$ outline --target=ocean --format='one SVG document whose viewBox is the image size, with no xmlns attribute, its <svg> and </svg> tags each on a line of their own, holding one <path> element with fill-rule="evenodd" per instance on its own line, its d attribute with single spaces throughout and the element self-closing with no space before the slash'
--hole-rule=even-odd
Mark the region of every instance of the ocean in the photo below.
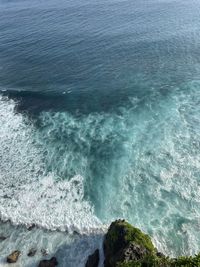
<svg viewBox="0 0 200 267">
<path fill-rule="evenodd" d="M 60 267 L 84 267 L 87 258 L 96 248 L 100 248 L 102 266 L 103 259 L 102 244 L 103 236 L 112 220 L 124 218 L 150 235 L 159 250 L 171 256 L 194 254 L 200 251 L 200 68 L 200 0 L 79 0 L 0 0 L 0 236 L 5 236 L 6 240 L 0 239 L 0 266 L 6 266 L 5 257 L 14 250 L 19 249 L 23 253 L 15 267 L 35 267 L 43 257 L 42 251 L 46 250 L 49 256 L 56 256 Z M 36 256 L 30 258 L 26 255 L 31 248 L 37 248 Z M 26 228 L 32 225 L 36 226 L 31 231 Z"/>
</svg>

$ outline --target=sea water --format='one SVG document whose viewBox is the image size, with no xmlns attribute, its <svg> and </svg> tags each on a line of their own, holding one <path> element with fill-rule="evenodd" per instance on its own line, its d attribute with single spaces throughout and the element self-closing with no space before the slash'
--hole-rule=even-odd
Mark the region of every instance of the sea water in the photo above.
<svg viewBox="0 0 200 267">
<path fill-rule="evenodd" d="M 6 266 L 5 258 L 11 251 L 18 249 L 23 253 L 15 266 L 30 267 L 36 266 L 41 259 L 56 256 L 60 266 L 83 267 L 88 257 L 96 248 L 100 249 L 101 257 L 100 266 L 103 262 L 102 239 L 110 222 L 118 218 L 124 218 L 150 235 L 159 250 L 171 256 L 194 254 L 200 251 L 200 218 L 200 71 L 200 15 L 200 1 L 156 0 L 108 0 L 44 1 L 0 0 L 0 220 L 0 236 L 6 236 L 6 240 L 0 240 L 0 266 Z M 37 248 L 36 255 L 31 258 L 26 255 L 31 248 Z M 43 256 L 41 250 L 46 250 L 49 256 Z M 30 225 L 37 225 L 31 231 L 27 230 Z"/>
</svg>

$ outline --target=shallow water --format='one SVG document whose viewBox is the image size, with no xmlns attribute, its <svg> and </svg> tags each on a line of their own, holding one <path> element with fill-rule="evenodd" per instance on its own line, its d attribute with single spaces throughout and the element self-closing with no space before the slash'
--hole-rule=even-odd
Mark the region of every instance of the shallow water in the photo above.
<svg viewBox="0 0 200 267">
<path fill-rule="evenodd" d="M 102 247 L 102 236 L 110 222 L 117 218 L 125 218 L 149 234 L 160 250 L 169 255 L 192 254 L 199 252 L 200 235 L 199 231 L 200 195 L 199 189 L 200 173 L 199 139 L 200 127 L 200 68 L 199 1 L 114 1 L 46 1 L 27 1 L 0 1 L 0 142 L 0 219 L 11 223 L 0 223 L 0 234 L 5 234 L 9 237 L 4 241 L 0 241 L 0 265 L 5 266 L 5 256 L 14 249 L 21 249 L 23 253 L 17 266 L 35 266 L 42 257 L 40 250 L 44 248 L 48 250 L 50 255 L 57 255 L 60 266 L 83 266 L 89 254 L 96 248 Z M 36 256 L 31 259 L 26 256 L 28 249 L 36 245 L 38 249 Z M 30 231 L 25 228 L 32 224 L 39 226 Z"/>
</svg>

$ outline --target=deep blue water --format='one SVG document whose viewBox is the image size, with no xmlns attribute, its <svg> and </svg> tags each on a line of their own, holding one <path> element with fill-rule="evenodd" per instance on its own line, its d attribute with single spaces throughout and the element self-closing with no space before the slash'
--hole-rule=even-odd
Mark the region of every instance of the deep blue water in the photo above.
<svg viewBox="0 0 200 267">
<path fill-rule="evenodd" d="M 200 75 L 200 2 L 196 0 L 110 0 L 106 1 L 88 0 L 59 1 L 25 0 L 0 0 L 0 169 L 0 217 L 4 220 L 10 219 L 13 224 L 29 224 L 33 223 L 50 230 L 64 230 L 93 233 L 117 218 L 124 218 L 149 233 L 160 250 L 171 255 L 194 253 L 200 250 L 199 216 L 200 212 Z M 76 255 L 74 249 L 68 266 L 78 266 L 72 255 Z"/>
</svg>

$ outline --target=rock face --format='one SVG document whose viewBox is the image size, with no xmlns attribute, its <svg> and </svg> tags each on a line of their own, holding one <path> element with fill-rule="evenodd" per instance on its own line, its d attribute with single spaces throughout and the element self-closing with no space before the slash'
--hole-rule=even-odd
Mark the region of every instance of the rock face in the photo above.
<svg viewBox="0 0 200 267">
<path fill-rule="evenodd" d="M 122 251 L 122 256 L 121 254 L 123 261 L 127 262 L 135 260 L 134 261 L 140 260 L 146 256 L 147 254 L 148 256 L 148 252 L 146 248 L 136 243 L 133 242 L 131 243 Z"/>
<path fill-rule="evenodd" d="M 58 265 L 57 259 L 54 257 L 53 257 L 49 260 L 44 260 L 40 261 L 39 266 L 37 267 L 56 267 L 54 266 Z"/>
<path fill-rule="evenodd" d="M 9 263 L 13 263 L 17 262 L 18 259 L 21 253 L 21 252 L 17 250 L 13 252 L 7 257 L 7 262 Z"/>
<path fill-rule="evenodd" d="M 143 233 L 138 229 L 132 226 L 124 220 L 117 220 L 111 224 L 107 233 L 104 240 L 104 247 L 105 261 L 104 263 L 105 267 L 116 267 L 120 263 L 125 262 L 142 260 L 150 255 L 154 255 L 156 251 L 153 245 L 149 236 Z"/>
<path fill-rule="evenodd" d="M 104 266 L 107 267 L 200 267 L 200 253 L 194 256 L 182 256 L 177 258 L 173 258 L 167 257 L 162 253 L 157 251 L 157 250 L 153 245 L 151 241 L 150 237 L 128 223 L 124 220 L 117 220 L 111 224 L 105 237 L 104 242 L 104 249 L 105 259 Z"/>
<path fill-rule="evenodd" d="M 31 249 L 30 249 L 27 255 L 28 257 L 32 257 L 36 254 L 37 250 L 38 249 L 33 248 Z"/>
<path fill-rule="evenodd" d="M 87 261 L 85 267 L 98 267 L 99 259 L 99 250 L 97 249 L 94 253 L 89 256 Z"/>
</svg>

